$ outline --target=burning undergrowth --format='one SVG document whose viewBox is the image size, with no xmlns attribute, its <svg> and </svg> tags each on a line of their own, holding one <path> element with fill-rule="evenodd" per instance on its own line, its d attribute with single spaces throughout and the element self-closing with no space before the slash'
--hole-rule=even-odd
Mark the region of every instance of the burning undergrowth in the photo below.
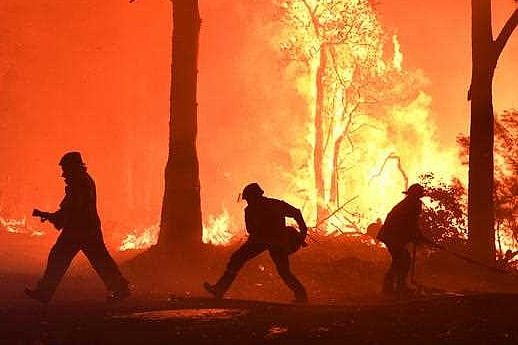
<svg viewBox="0 0 518 345">
<path fill-rule="evenodd" d="M 290 257 L 292 270 L 307 288 L 313 303 L 371 303 L 382 300 L 381 289 L 384 274 L 390 262 L 389 256 L 385 248 L 366 235 L 352 234 L 326 235 L 312 231 L 308 246 Z M 444 252 L 423 247 L 418 251 L 416 264 L 415 281 L 439 293 L 443 293 L 510 292 L 518 292 L 518 276 L 514 272 L 502 273 L 484 269 Z M 207 296 L 202 287 L 203 281 L 213 281 L 219 277 L 231 255 L 241 243 L 237 242 L 226 246 L 206 246 L 203 253 L 192 267 L 186 267 L 183 261 L 161 268 L 160 274 L 141 275 L 131 269 L 128 273 L 142 292 L 162 293 L 166 291 L 178 296 Z M 292 298 L 291 293 L 278 276 L 271 258 L 265 252 L 247 263 L 241 271 L 227 296 L 234 299 L 288 301 Z"/>
<path fill-rule="evenodd" d="M 456 146 L 444 147 L 438 143 L 431 105 L 434 100 L 423 90 L 428 80 L 421 71 L 408 69 L 405 65 L 404 48 L 396 35 L 381 25 L 372 2 L 364 0 L 278 0 L 240 3 L 231 8 L 232 14 L 247 22 L 247 28 L 239 29 L 242 45 L 227 46 L 219 52 L 231 61 L 235 79 L 221 73 L 213 77 L 212 64 L 208 67 L 205 48 L 201 44 L 200 89 L 200 160 L 202 171 L 202 184 L 204 219 L 203 242 L 218 245 L 230 245 L 241 240 L 245 235 L 242 213 L 244 204 L 234 203 L 235 197 L 246 183 L 257 179 L 264 186 L 268 196 L 282 198 L 302 209 L 309 226 L 314 226 L 319 235 L 328 235 L 330 240 L 339 242 L 344 233 L 365 233 L 367 226 L 378 218 L 382 218 L 402 196 L 401 192 L 420 175 L 432 171 L 435 178 L 430 188 L 440 188 L 440 181 L 448 183 L 454 178 L 465 186 L 465 170 L 459 162 Z M 117 227 L 120 236 L 111 240 L 122 251 L 147 248 L 156 243 L 159 229 L 158 223 L 137 227 L 129 225 L 135 219 L 128 219 L 124 226 Z M 33 233 L 21 220 L 0 220 L 5 231 Z M 209 109 L 216 89 L 230 106 L 216 110 Z M 503 229 L 500 238 L 502 252 L 507 239 L 517 244 Z M 458 234 L 465 237 L 465 230 L 460 223 L 449 223 Z M 240 82 L 226 96 L 221 85 Z M 139 167 L 153 164 L 149 155 L 144 165 L 139 159 Z M 208 19 L 204 30 L 211 30 L 211 23 Z M 105 233 L 113 232 L 114 228 L 105 226 Z M 204 86 L 216 82 L 218 89 Z M 202 37 L 212 37 L 208 31 L 203 31 Z M 128 175 L 128 179 L 140 180 L 136 176 Z"/>
<path fill-rule="evenodd" d="M 244 90 L 254 96 L 249 99 L 243 95 L 242 103 L 257 102 L 261 96 L 266 107 L 250 104 L 239 130 L 246 133 L 238 146 L 232 146 L 235 159 L 226 157 L 216 167 L 224 177 L 221 186 L 212 177 L 207 180 L 202 170 L 202 196 L 204 200 L 204 243 L 225 244 L 243 237 L 242 205 L 232 203 L 232 199 L 250 179 L 257 179 L 269 196 L 283 199 L 302 209 L 305 219 L 323 233 L 365 232 L 366 227 L 378 218 L 383 218 L 393 205 L 400 200 L 402 192 L 422 174 L 432 171 L 438 180 L 449 181 L 455 176 L 464 182 L 465 174 L 458 159 L 456 147 L 444 148 L 438 144 L 431 108 L 432 98 L 422 90 L 427 82 L 421 71 L 410 71 L 404 65 L 404 53 L 397 36 L 388 32 L 383 28 L 371 3 L 365 0 L 335 0 L 330 1 L 278 0 L 272 2 L 262 1 L 247 5 L 239 5 L 236 15 L 248 18 L 249 29 L 243 31 L 252 44 L 247 41 L 235 52 Z M 148 230 L 128 234 L 121 248 L 143 248 L 156 236 Z M 202 141 L 200 152 L 201 158 L 220 154 L 204 146 Z M 235 126 L 237 120 L 225 113 L 230 126 Z M 219 192 L 223 187 L 229 187 L 232 194 Z M 249 68 L 250 63 L 257 64 L 257 71 Z"/>
<path fill-rule="evenodd" d="M 35 228 L 32 224 L 28 224 L 26 216 L 19 218 L 7 218 L 0 215 L 0 228 L 8 233 L 15 234 L 27 235 L 36 237 L 40 237 L 45 235 L 45 231 Z"/>
</svg>

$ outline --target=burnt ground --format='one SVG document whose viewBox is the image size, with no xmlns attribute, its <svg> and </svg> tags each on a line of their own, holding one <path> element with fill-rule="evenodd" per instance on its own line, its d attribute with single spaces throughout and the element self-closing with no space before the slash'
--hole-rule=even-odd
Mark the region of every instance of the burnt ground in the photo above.
<svg viewBox="0 0 518 345">
<path fill-rule="evenodd" d="M 45 308 L 36 304 L 11 305 L 2 307 L 0 314 L 2 329 L 0 340 L 3 344 L 271 344 L 518 344 L 518 327 L 515 313 L 518 309 L 518 295 L 494 294 L 463 296 L 445 296 L 422 299 L 403 300 L 359 306 L 305 305 L 295 305 L 237 300 L 217 301 L 205 298 L 174 298 L 137 296 L 119 305 L 111 306 L 98 302 L 64 302 L 53 304 Z"/>
<path fill-rule="evenodd" d="M 22 295 L 24 286 L 34 284 L 43 270 L 45 258 L 49 248 L 30 243 L 5 242 L 4 250 L 0 252 L 0 344 L 60 345 L 65 344 L 325 344 L 518 344 L 518 273 L 499 274 L 462 262 L 448 255 L 424 251 L 419 254 L 415 279 L 428 287 L 423 296 L 400 300 L 383 298 L 379 290 L 384 272 L 388 264 L 388 256 L 382 248 L 367 245 L 360 239 L 334 238 L 328 242 L 313 245 L 292 256 L 292 268 L 308 289 L 311 304 L 305 305 L 286 304 L 292 296 L 279 279 L 268 256 L 263 254 L 246 265 L 224 301 L 216 301 L 207 297 L 200 285 L 205 280 L 214 281 L 222 271 L 229 256 L 236 247 L 209 248 L 193 273 L 193 262 L 182 261 L 166 264 L 155 260 L 139 270 L 123 264 L 124 273 L 134 282 L 134 296 L 118 305 L 104 304 L 104 287 L 81 255 L 73 264 L 52 302 L 46 308 Z M 118 262 L 124 262 L 136 254 L 113 252 Z"/>
</svg>

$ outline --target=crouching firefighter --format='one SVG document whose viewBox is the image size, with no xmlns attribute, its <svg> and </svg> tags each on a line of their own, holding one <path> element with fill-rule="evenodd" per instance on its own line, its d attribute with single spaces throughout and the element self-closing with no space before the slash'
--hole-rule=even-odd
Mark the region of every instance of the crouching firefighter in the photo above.
<svg viewBox="0 0 518 345">
<path fill-rule="evenodd" d="M 411 266 L 411 255 L 407 247 L 409 243 L 418 243 L 427 241 L 422 234 L 419 222 L 420 215 L 422 211 L 422 203 L 420 199 L 424 196 L 424 188 L 419 184 L 412 184 L 405 193 L 406 197 L 400 202 L 389 212 L 383 225 L 376 238 L 385 244 L 391 256 L 392 261 L 390 267 L 385 276 L 383 286 L 383 293 L 400 295 L 412 291 L 407 284 L 407 279 Z"/>
<path fill-rule="evenodd" d="M 283 201 L 262 196 L 264 192 L 257 183 L 251 183 L 245 187 L 242 193 L 242 198 L 247 201 L 248 205 L 245 209 L 245 219 L 246 229 L 249 235 L 247 240 L 231 257 L 223 274 L 216 284 L 212 285 L 208 283 L 204 284 L 205 289 L 217 298 L 222 298 L 236 277 L 239 271 L 246 262 L 267 250 L 276 267 L 278 273 L 287 286 L 293 291 L 296 303 L 307 303 L 307 294 L 304 287 L 291 271 L 288 256 L 306 244 L 307 227 L 301 214 L 300 210 Z M 300 233 L 292 227 L 285 227 L 285 217 L 293 218 L 297 222 Z"/>
<path fill-rule="evenodd" d="M 40 302 L 45 303 L 49 302 L 72 260 L 78 252 L 82 251 L 101 278 L 109 291 L 108 302 L 117 301 L 129 296 L 130 292 L 127 280 L 123 277 L 116 264 L 108 252 L 103 240 L 100 221 L 97 211 L 96 202 L 96 192 L 95 183 L 88 173 L 85 165 L 79 152 L 69 152 L 64 155 L 59 163 L 62 169 L 62 176 L 65 182 L 65 196 L 56 212 L 51 213 L 34 210 L 33 215 L 40 217 L 42 221 L 48 220 L 61 232 L 49 255 L 46 269 L 36 288 L 32 289 L 27 288 L 25 292 L 28 296 Z"/>
</svg>

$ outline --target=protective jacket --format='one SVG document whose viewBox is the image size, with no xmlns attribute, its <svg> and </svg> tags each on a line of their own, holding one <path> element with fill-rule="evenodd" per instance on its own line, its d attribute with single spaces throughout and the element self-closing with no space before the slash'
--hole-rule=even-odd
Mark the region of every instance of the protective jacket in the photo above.
<svg viewBox="0 0 518 345">
<path fill-rule="evenodd" d="M 419 238 L 420 234 L 419 219 L 422 209 L 422 203 L 419 198 L 411 197 L 407 197 L 400 202 L 389 212 L 383 225 L 376 238 L 388 245 L 395 246 L 403 246 Z"/>
<path fill-rule="evenodd" d="M 285 202 L 277 199 L 261 197 L 253 204 L 249 204 L 245 209 L 245 217 L 246 229 L 250 236 L 249 240 L 255 242 L 263 243 L 268 245 L 285 247 L 289 246 L 288 232 L 286 230 L 285 216 L 295 218 L 300 211 L 296 208 Z"/>
<path fill-rule="evenodd" d="M 65 188 L 65 198 L 61 201 L 59 210 L 55 214 L 55 224 L 57 228 L 62 228 L 64 233 L 85 234 L 96 234 L 100 232 L 101 227 L 96 205 L 96 189 L 94 181 L 87 172 L 81 172 L 72 178 Z"/>
</svg>

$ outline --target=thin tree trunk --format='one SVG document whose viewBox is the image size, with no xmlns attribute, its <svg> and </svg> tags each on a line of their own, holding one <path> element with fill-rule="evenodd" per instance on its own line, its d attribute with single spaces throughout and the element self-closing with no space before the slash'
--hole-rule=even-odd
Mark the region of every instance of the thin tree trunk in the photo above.
<svg viewBox="0 0 518 345">
<path fill-rule="evenodd" d="M 332 153 L 333 169 L 330 182 L 331 183 L 330 190 L 330 202 L 335 203 L 337 206 L 339 203 L 339 169 L 338 162 L 340 151 L 341 144 L 344 138 L 340 137 L 335 141 L 333 151 Z"/>
<path fill-rule="evenodd" d="M 469 235 L 474 255 L 485 262 L 494 262 L 495 256 L 494 207 L 493 193 L 494 173 L 493 158 L 494 128 L 494 120 L 492 98 L 492 82 L 496 61 L 493 44 L 491 17 L 491 0 L 472 0 L 472 62 L 471 113 L 469 161 L 468 221 Z"/>
<path fill-rule="evenodd" d="M 319 51 L 320 57 L 316 78 L 316 100 L 314 126 L 315 128 L 315 143 L 313 156 L 315 189 L 315 194 L 317 217 L 317 223 L 326 217 L 327 210 L 325 203 L 325 191 L 324 168 L 324 127 L 325 106 L 324 102 L 325 98 L 325 87 L 324 80 L 326 72 L 328 60 L 326 44 L 322 44 Z"/>
<path fill-rule="evenodd" d="M 196 146 L 197 124 L 197 102 L 196 98 L 197 84 L 197 65 L 199 32 L 201 23 L 197 0 L 174 0 L 173 5 L 173 26 L 172 45 L 173 49 L 172 60 L 169 156 L 165 171 L 165 187 L 158 244 L 158 248 L 166 252 L 174 251 L 188 254 L 201 246 L 202 236 L 202 226 L 200 196 L 199 170 Z"/>
<path fill-rule="evenodd" d="M 336 206 L 340 204 L 339 199 L 340 194 L 339 191 L 339 165 L 338 161 L 340 156 L 340 150 L 343 142 L 346 137 L 346 135 L 349 130 L 349 122 L 344 131 L 335 141 L 332 154 L 333 160 L 332 158 L 333 164 L 333 169 L 331 177 L 330 202 L 334 202 Z"/>
<path fill-rule="evenodd" d="M 344 129 L 340 135 L 336 138 L 332 154 L 333 156 L 333 169 L 331 178 L 330 201 L 335 203 L 336 205 L 340 205 L 339 199 L 340 195 L 339 190 L 339 166 L 338 161 L 341 147 L 343 142 L 347 137 L 349 133 L 352 122 L 353 116 L 359 105 L 357 102 L 349 112 L 347 112 L 344 105 L 343 116 L 347 116 L 347 121 Z M 352 147 L 352 141 L 351 144 Z"/>
</svg>

